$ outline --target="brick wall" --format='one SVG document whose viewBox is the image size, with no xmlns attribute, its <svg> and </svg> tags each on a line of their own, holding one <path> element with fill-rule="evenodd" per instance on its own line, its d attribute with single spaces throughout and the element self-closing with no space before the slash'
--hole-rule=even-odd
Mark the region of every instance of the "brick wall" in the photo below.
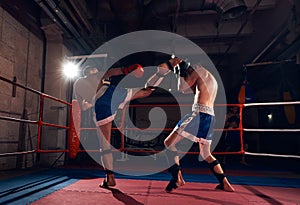
<svg viewBox="0 0 300 205">
<path fill-rule="evenodd" d="M 11 80 L 15 77 L 18 83 L 40 91 L 41 85 L 41 74 L 42 64 L 43 42 L 34 35 L 26 28 L 19 23 L 8 13 L 0 7 L 0 75 Z M 15 98 L 12 94 L 13 90 L 13 86 L 7 82 L 0 81 L 0 115 L 16 118 L 20 118 L 25 117 L 32 120 L 37 120 L 38 103 L 39 97 L 21 88 L 17 88 Z M 37 131 L 36 126 L 26 125 L 24 126 L 20 123 L 1 120 L 0 123 L 0 153 L 9 153 L 19 151 L 31 150 L 31 139 L 34 147 L 36 144 L 35 140 Z M 32 155 L 21 156 L 0 157 L 0 169 L 12 169 L 16 167 L 30 167 L 32 164 Z M 23 112 L 26 111 L 28 115 L 24 117 Z M 19 159 L 17 163 L 17 158 Z"/>
</svg>

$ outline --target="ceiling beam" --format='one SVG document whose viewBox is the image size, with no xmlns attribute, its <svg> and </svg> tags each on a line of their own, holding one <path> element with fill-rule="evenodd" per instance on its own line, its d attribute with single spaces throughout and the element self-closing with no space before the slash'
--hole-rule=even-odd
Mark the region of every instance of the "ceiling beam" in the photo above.
<svg viewBox="0 0 300 205">
<path fill-rule="evenodd" d="M 184 36 L 188 38 L 208 38 L 206 37 L 212 38 L 216 37 L 220 38 L 225 37 L 235 37 L 238 31 L 241 26 L 241 22 L 236 20 L 234 21 L 227 21 L 221 22 L 218 27 L 216 23 L 216 22 L 211 19 L 207 18 L 179 18 L 178 20 L 177 31 L 178 34 Z M 242 36 L 249 35 L 253 34 L 253 27 L 251 21 L 249 21 L 241 32 L 240 35 Z"/>
<path fill-rule="evenodd" d="M 275 9 L 270 10 L 261 12 L 258 11 L 252 16 L 251 21 L 255 30 L 251 36 L 246 40 L 243 43 L 240 47 L 241 51 L 234 61 L 234 66 L 241 68 L 243 64 L 246 64 L 251 62 L 256 58 L 258 54 L 262 52 L 274 38 L 278 34 L 285 28 L 288 23 L 290 18 L 289 18 L 291 10 L 291 5 L 289 1 L 281 0 L 277 2 Z"/>
</svg>

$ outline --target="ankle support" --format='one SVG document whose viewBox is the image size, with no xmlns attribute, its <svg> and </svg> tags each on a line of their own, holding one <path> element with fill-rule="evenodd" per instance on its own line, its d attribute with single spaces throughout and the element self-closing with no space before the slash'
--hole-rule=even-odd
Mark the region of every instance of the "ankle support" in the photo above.
<svg viewBox="0 0 300 205">
<path fill-rule="evenodd" d="M 170 181 L 165 189 L 167 192 L 171 192 L 172 190 L 177 188 L 178 187 L 176 183 L 177 183 L 178 179 L 178 173 L 180 170 L 181 169 L 179 165 L 175 164 L 173 165 L 167 170 L 171 173 L 172 177 Z"/>
<path fill-rule="evenodd" d="M 104 172 L 105 170 L 105 174 L 113 174 L 115 173 L 111 170 L 105 169 Z"/>
<path fill-rule="evenodd" d="M 225 178 L 225 174 L 223 172 L 222 174 L 218 173 L 214 170 L 214 167 L 218 165 L 219 164 L 218 160 L 216 160 L 210 163 L 208 163 L 208 165 L 211 170 L 221 185 L 223 185 L 223 179 Z"/>
<path fill-rule="evenodd" d="M 181 169 L 181 167 L 179 165 L 175 164 L 171 166 L 168 170 L 172 175 L 172 180 L 173 178 L 176 182 L 178 179 L 178 173 Z"/>
</svg>

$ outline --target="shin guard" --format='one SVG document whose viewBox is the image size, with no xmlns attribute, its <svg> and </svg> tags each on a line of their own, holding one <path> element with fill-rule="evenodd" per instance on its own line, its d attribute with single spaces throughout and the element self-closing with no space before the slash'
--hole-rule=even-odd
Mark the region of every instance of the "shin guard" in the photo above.
<svg viewBox="0 0 300 205">
<path fill-rule="evenodd" d="M 104 172 L 105 170 L 105 174 L 110 175 L 108 174 L 113 174 L 115 173 L 111 170 L 105 169 Z"/>
<path fill-rule="evenodd" d="M 214 167 L 218 165 L 219 164 L 218 160 L 216 160 L 210 163 L 208 163 L 208 165 L 212 172 L 219 182 L 220 184 L 215 188 L 221 189 L 225 188 L 224 187 L 223 179 L 225 178 L 225 174 L 223 172 L 222 174 L 218 173 L 214 170 Z"/>
<path fill-rule="evenodd" d="M 180 166 L 176 164 L 174 164 L 175 162 L 175 157 L 179 155 L 178 154 L 177 151 L 172 151 L 168 149 L 167 148 L 166 153 L 167 157 L 170 168 L 169 167 L 168 172 L 170 172 L 172 176 L 172 177 L 169 183 L 165 189 L 167 192 L 171 192 L 172 190 L 177 188 L 177 186 L 176 184 L 178 180 L 178 173 L 180 169 Z M 173 166 L 170 166 L 171 165 Z"/>
<path fill-rule="evenodd" d="M 178 179 L 178 174 L 180 170 L 180 166 L 176 164 L 173 165 L 167 170 L 171 173 L 172 177 L 170 181 L 165 189 L 167 192 L 171 192 L 172 190 L 177 188 L 178 187 L 176 183 L 177 183 Z"/>
</svg>

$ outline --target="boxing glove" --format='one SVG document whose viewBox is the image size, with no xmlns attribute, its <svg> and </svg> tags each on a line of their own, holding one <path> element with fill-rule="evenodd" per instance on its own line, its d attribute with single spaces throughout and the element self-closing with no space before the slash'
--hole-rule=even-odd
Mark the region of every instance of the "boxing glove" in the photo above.
<svg viewBox="0 0 300 205">
<path fill-rule="evenodd" d="M 190 63 L 188 61 L 188 63 L 184 61 L 182 61 L 179 65 L 179 76 L 182 77 L 186 77 L 187 75 L 188 68 L 190 67 Z"/>
<path fill-rule="evenodd" d="M 142 66 L 139 64 L 135 64 L 131 65 L 127 67 L 122 67 L 121 70 L 123 74 L 127 75 L 127 74 L 132 72 L 133 71 L 138 70 L 136 69 L 141 70 L 143 70 Z"/>
</svg>

